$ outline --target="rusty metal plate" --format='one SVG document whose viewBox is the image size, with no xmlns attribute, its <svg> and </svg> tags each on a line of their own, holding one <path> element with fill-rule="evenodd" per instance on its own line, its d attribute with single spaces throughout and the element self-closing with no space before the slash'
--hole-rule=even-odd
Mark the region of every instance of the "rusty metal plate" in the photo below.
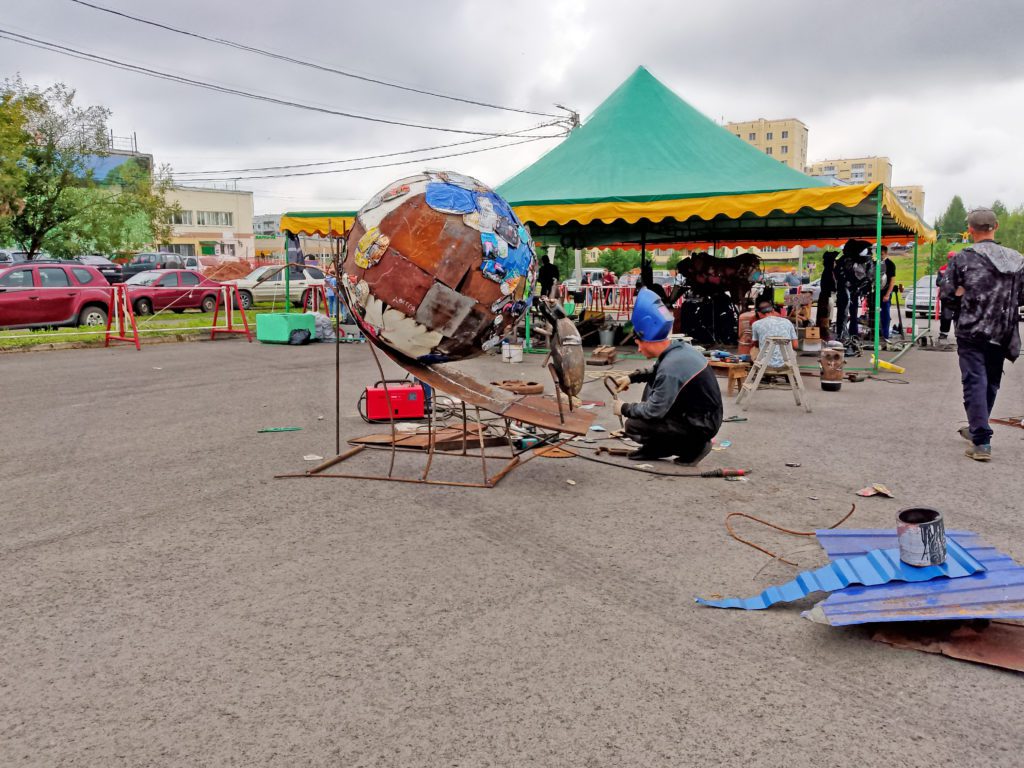
<svg viewBox="0 0 1024 768">
<path fill-rule="evenodd" d="M 871 639 L 900 648 L 944 655 L 951 658 L 1017 671 L 1024 672 L 1024 626 L 1010 622 L 994 621 L 980 628 L 969 626 L 958 626 L 951 629 L 946 626 L 936 627 L 929 623 L 912 623 L 880 627 L 873 635 Z"/>
<path fill-rule="evenodd" d="M 437 348 L 437 352 L 456 358 L 469 357 L 479 353 L 476 342 L 481 332 L 484 328 L 493 324 L 495 315 L 481 304 L 475 304 L 463 322 L 461 326 L 453 336 L 443 339 Z"/>
<path fill-rule="evenodd" d="M 390 245 L 412 262 L 427 272 L 436 275 L 441 261 L 450 249 L 456 250 L 462 239 L 452 237 L 451 233 L 446 231 L 446 227 L 448 216 L 439 215 L 430 208 L 422 196 L 411 197 L 402 207 L 388 213 L 380 222 L 380 230 L 391 238 Z"/>
<path fill-rule="evenodd" d="M 433 282 L 430 288 L 421 299 L 415 313 L 415 320 L 429 328 L 449 337 L 455 336 L 459 331 L 477 303 L 473 298 L 465 296 L 441 283 Z M 479 328 L 473 330 L 474 337 Z"/>
<path fill-rule="evenodd" d="M 564 422 L 559 419 L 558 406 L 554 398 L 536 395 L 516 397 L 478 381 L 470 376 L 445 364 L 429 365 L 398 356 L 386 349 L 382 349 L 389 358 L 414 376 L 439 390 L 490 412 L 545 429 L 576 435 L 586 435 L 596 415 L 589 411 L 568 411 L 567 402 L 563 400 Z"/>
<path fill-rule="evenodd" d="M 501 288 L 499 284 L 487 278 L 479 268 L 475 268 L 468 271 L 458 286 L 458 290 L 462 293 L 476 297 L 481 303 L 488 307 L 492 306 L 496 301 L 502 297 Z"/>
<path fill-rule="evenodd" d="M 384 255 L 377 264 L 364 271 L 364 276 L 374 295 L 390 307 L 397 309 L 407 316 L 416 316 L 424 298 L 430 294 L 435 284 L 431 276 L 410 261 L 406 259 L 394 248 L 388 248 Z M 472 300 L 467 300 L 472 305 Z"/>
</svg>

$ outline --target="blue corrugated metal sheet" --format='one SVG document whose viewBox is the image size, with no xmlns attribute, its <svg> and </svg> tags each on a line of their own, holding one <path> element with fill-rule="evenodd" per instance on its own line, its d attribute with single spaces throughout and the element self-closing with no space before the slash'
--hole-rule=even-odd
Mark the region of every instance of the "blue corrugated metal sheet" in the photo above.
<svg viewBox="0 0 1024 768">
<path fill-rule="evenodd" d="M 921 583 L 892 583 L 871 587 L 851 587 L 835 592 L 802 616 L 812 620 L 836 626 L 877 622 L 965 619 L 978 618 L 1001 619 L 1024 619 L 1024 568 L 1007 555 L 983 543 L 976 534 L 966 531 L 948 531 L 947 542 L 955 541 L 986 567 L 986 571 L 955 580 L 942 579 Z M 876 548 L 893 546 L 898 540 L 893 529 L 862 529 L 858 530 L 823 530 L 816 533 L 819 541 L 831 558 L 856 556 Z"/>
<path fill-rule="evenodd" d="M 764 609 L 776 603 L 795 601 L 815 592 L 832 592 L 846 588 L 853 584 L 861 584 L 873 587 L 895 581 L 918 582 L 936 579 L 956 579 L 983 571 L 984 566 L 955 541 L 947 541 L 947 558 L 944 564 L 924 567 L 909 566 L 900 560 L 898 548 L 876 549 L 854 557 L 836 559 L 822 568 L 801 573 L 793 580 L 785 584 L 768 588 L 758 595 L 748 598 L 730 598 L 715 600 L 697 598 L 697 603 L 711 607 L 756 610 Z"/>
</svg>

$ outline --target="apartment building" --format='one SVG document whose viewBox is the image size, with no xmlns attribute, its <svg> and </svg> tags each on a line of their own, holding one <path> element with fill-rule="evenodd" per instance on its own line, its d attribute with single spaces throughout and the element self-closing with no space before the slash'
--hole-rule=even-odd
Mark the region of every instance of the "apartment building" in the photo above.
<svg viewBox="0 0 1024 768">
<path fill-rule="evenodd" d="M 922 185 L 909 185 L 907 186 L 896 186 L 891 188 L 893 192 L 904 206 L 923 216 L 925 193 Z"/>
<path fill-rule="evenodd" d="M 182 210 L 172 218 L 172 234 L 169 245 L 160 245 L 162 249 L 186 255 L 212 255 L 248 259 L 255 257 L 253 222 L 253 192 L 178 186 L 174 186 L 167 193 L 168 202 L 177 202 Z"/>
<path fill-rule="evenodd" d="M 888 157 L 879 156 L 844 159 L 823 160 L 814 162 L 807 167 L 806 173 L 812 176 L 829 178 L 854 185 L 881 182 L 887 186 L 891 186 L 892 164 Z"/>
<path fill-rule="evenodd" d="M 725 127 L 737 136 L 763 152 L 799 171 L 803 172 L 807 162 L 808 128 L 802 121 L 794 118 L 771 120 L 761 118 L 757 120 L 725 123 Z"/>
</svg>

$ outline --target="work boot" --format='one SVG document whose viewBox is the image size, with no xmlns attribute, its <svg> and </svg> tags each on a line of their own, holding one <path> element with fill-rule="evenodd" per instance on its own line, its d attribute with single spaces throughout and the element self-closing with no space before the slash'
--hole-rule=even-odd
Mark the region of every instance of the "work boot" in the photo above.
<svg viewBox="0 0 1024 768">
<path fill-rule="evenodd" d="M 989 443 L 984 445 L 973 445 L 964 453 L 967 457 L 980 462 L 986 462 L 991 460 L 991 446 Z"/>
<path fill-rule="evenodd" d="M 695 467 L 712 451 L 712 443 L 708 441 L 697 456 L 691 460 L 685 462 L 681 457 L 677 457 L 674 461 L 676 464 L 687 467 Z"/>
<path fill-rule="evenodd" d="M 970 433 L 970 429 L 967 425 L 958 429 L 958 433 L 961 437 L 970 442 L 974 442 Z"/>
</svg>

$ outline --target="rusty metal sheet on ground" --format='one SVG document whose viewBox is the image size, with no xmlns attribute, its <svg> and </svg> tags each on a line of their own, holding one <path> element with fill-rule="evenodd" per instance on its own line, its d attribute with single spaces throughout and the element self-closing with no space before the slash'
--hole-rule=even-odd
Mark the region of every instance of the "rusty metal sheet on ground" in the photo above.
<svg viewBox="0 0 1024 768">
<path fill-rule="evenodd" d="M 1024 626 L 1012 622 L 993 621 L 987 626 L 976 628 L 969 626 L 959 626 L 952 629 L 934 627 L 930 624 L 883 626 L 873 634 L 872 639 L 899 648 L 944 655 L 951 658 L 994 666 L 1024 673 Z"/>
<path fill-rule="evenodd" d="M 563 400 L 564 422 L 559 419 L 558 406 L 554 398 L 537 395 L 518 397 L 483 383 L 447 365 L 429 365 L 398 356 L 388 350 L 384 350 L 393 361 L 416 377 L 439 390 L 492 413 L 546 429 L 576 435 L 586 435 L 596 415 L 588 411 L 568 411 L 568 402 Z"/>
</svg>

